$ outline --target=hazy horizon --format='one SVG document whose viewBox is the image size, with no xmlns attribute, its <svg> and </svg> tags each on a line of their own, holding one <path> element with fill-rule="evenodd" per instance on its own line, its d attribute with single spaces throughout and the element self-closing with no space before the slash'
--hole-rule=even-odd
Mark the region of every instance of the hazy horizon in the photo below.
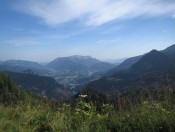
<svg viewBox="0 0 175 132">
<path fill-rule="evenodd" d="M 89 55 L 73 55 L 69 56 L 61 56 L 53 58 L 47 61 L 43 61 L 37 60 L 39 61 L 31 59 L 30 60 L 26 59 L 11 58 L 9 59 L 0 60 L 1 61 L 17 60 L 24 61 L 28 61 L 42 63 L 48 63 L 58 58 L 63 58 L 61 57 L 65 58 L 64 57 L 79 56 L 87 56 L 100 60 L 100 61 L 112 63 L 121 62 L 126 59 L 128 58 L 123 58 L 109 59 L 99 59 Z"/>
<path fill-rule="evenodd" d="M 65 57 L 74 55 L 91 56 L 100 60 L 116 60 L 140 55 L 148 52 L 153 49 L 162 50 L 175 43 L 175 1 L 173 0 L 165 1 L 167 0 L 154 0 L 150 1 L 144 0 L 120 0 L 116 1 L 112 0 L 98 0 L 94 1 L 90 0 L 44 0 L 6 0 L 4 1 L 0 1 L 0 19 L 1 17 L 0 26 L 0 59 L 1 61 L 13 59 L 20 60 L 26 60 L 38 62 L 48 62 L 58 57 Z"/>
</svg>

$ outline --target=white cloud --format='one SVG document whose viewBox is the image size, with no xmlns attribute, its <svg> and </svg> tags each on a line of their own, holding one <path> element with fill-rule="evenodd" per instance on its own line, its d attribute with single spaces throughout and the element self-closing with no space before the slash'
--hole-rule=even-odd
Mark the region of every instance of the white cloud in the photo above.
<svg viewBox="0 0 175 132">
<path fill-rule="evenodd" d="M 98 26 L 114 20 L 118 20 L 129 19 L 141 16 L 152 16 L 150 17 L 162 15 L 175 11 L 175 2 L 173 1 L 161 0 L 31 0 L 25 1 L 27 0 L 21 0 L 20 5 L 18 2 L 18 9 L 19 9 L 27 13 L 40 18 L 47 24 L 50 26 L 56 26 L 60 24 L 74 20 L 77 20 L 88 26 Z"/>
</svg>

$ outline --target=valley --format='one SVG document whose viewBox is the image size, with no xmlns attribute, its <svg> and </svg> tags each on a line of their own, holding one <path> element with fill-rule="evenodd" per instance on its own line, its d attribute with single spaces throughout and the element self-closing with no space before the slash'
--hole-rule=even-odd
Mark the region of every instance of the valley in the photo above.
<svg viewBox="0 0 175 132">
<path fill-rule="evenodd" d="M 149 52 L 139 56 L 133 57 L 127 59 L 117 66 L 115 66 L 109 63 L 103 62 L 89 56 L 79 56 L 77 55 L 68 57 L 64 57 L 58 58 L 43 66 L 38 63 L 34 62 L 18 60 L 11 60 L 5 61 L 0 64 L 0 71 L 6 71 L 12 77 L 16 84 L 22 88 L 29 90 L 44 96 L 58 100 L 61 98 L 64 100 L 69 98 L 75 94 L 79 93 L 82 89 L 91 88 L 103 93 L 104 94 L 110 96 L 115 96 L 118 92 L 126 91 L 132 89 L 143 89 L 144 87 L 151 88 L 155 86 L 162 87 L 167 84 L 166 80 L 174 80 L 174 74 L 175 62 L 174 64 L 175 56 L 175 45 L 173 45 L 161 51 L 153 50 Z M 169 81 L 170 85 L 174 82 Z M 54 92 L 57 91 L 57 94 Z M 48 80 L 48 82 L 45 81 Z"/>
<path fill-rule="evenodd" d="M 11 60 L 5 61 L 0 64 L 0 71 L 4 71 L 10 74 L 17 84 L 19 86 L 30 91 L 35 91 L 35 92 L 45 96 L 59 100 L 60 97 L 57 97 L 54 95 L 49 94 L 50 91 L 54 92 L 53 91 L 51 87 L 53 85 L 57 82 L 61 87 L 61 88 L 68 89 L 64 91 L 57 90 L 59 91 L 57 96 L 59 96 L 59 94 L 65 93 L 64 96 L 63 100 L 77 93 L 82 89 L 84 88 L 86 84 L 93 81 L 98 79 L 105 74 L 106 71 L 111 68 L 115 66 L 109 63 L 103 62 L 89 56 L 71 56 L 69 57 L 58 58 L 49 63 L 45 66 L 42 65 L 36 62 L 27 61 L 21 60 Z M 43 82 L 39 81 L 36 82 L 36 81 L 33 77 L 43 80 L 44 84 L 39 84 Z M 47 80 L 52 79 L 53 77 L 53 82 L 44 82 L 44 77 L 46 81 Z M 30 83 L 25 82 L 24 77 L 26 77 L 26 81 L 28 79 Z M 53 86 L 55 90 L 60 89 L 55 86 Z M 49 92 L 45 91 L 45 89 L 49 89 Z M 70 92 L 65 92 L 68 90 Z M 54 82 L 55 79 L 56 82 Z M 38 90 L 39 92 L 36 91 Z"/>
<path fill-rule="evenodd" d="M 175 25 L 175 0 L 87 0 L 0 0 L 0 132 L 175 132 Z"/>
<path fill-rule="evenodd" d="M 0 113 L 4 117 L 0 119 L 0 130 L 5 131 L 12 131 L 17 130 L 21 131 L 27 128 L 29 131 L 83 131 L 103 131 L 103 129 L 110 131 L 133 131 L 137 130 L 144 131 L 152 131 L 153 129 L 157 131 L 174 131 L 174 122 L 175 116 L 174 112 L 175 104 L 175 61 L 175 44 L 161 51 L 153 50 L 140 56 L 132 57 L 127 59 L 117 66 L 99 61 L 90 57 L 77 56 L 71 57 L 61 58 L 61 63 L 59 58 L 44 66 L 28 61 L 14 60 L 0 63 L 1 70 L 0 75 Z M 7 114 L 16 117 L 18 114 L 18 118 L 10 119 L 5 115 Z M 14 125 L 12 126 L 6 127 L 10 121 Z"/>
</svg>

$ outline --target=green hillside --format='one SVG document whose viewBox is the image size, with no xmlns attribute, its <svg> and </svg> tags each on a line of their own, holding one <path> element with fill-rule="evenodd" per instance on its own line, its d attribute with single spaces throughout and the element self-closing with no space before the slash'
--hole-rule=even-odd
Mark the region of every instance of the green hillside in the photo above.
<svg viewBox="0 0 175 132">
<path fill-rule="evenodd" d="M 86 132 L 107 131 L 111 132 L 120 131 L 171 131 L 175 131 L 175 100 L 174 98 L 175 92 L 172 88 L 168 87 L 163 90 L 159 89 L 152 91 L 147 91 L 147 93 L 153 93 L 147 96 L 144 91 L 137 93 L 129 92 L 119 95 L 117 99 L 118 103 L 114 104 L 109 101 L 109 103 L 105 102 L 98 106 L 89 98 L 87 102 L 86 97 L 93 97 L 98 94 L 92 93 L 93 91 L 89 92 L 90 90 L 84 92 L 84 94 L 87 93 L 87 95 L 77 95 L 78 100 L 74 107 L 72 107 L 68 104 L 58 104 L 54 102 L 50 102 L 46 99 L 42 97 L 37 96 L 24 91 L 19 90 L 11 81 L 7 75 L 1 73 L 0 76 L 0 115 L 0 131 L 19 132 L 29 131 L 50 132 L 55 132 L 59 131 L 66 132 L 75 131 Z M 144 97 L 140 102 L 139 97 Z M 100 97 L 104 97 L 101 94 Z M 115 106 L 116 104 L 119 109 Z M 130 99 L 131 101 L 127 100 Z"/>
</svg>

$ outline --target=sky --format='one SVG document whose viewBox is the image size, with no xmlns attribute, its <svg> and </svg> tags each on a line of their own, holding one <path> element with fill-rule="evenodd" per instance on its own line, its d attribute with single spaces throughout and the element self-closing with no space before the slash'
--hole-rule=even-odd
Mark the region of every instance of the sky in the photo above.
<svg viewBox="0 0 175 132">
<path fill-rule="evenodd" d="M 18 59 L 23 60 L 28 60 L 42 62 L 47 62 L 59 57 L 75 55 L 89 55 L 101 60 L 109 60 L 126 58 L 146 53 L 153 49 L 161 50 L 175 43 L 175 0 L 0 0 L 0 60 Z"/>
</svg>

